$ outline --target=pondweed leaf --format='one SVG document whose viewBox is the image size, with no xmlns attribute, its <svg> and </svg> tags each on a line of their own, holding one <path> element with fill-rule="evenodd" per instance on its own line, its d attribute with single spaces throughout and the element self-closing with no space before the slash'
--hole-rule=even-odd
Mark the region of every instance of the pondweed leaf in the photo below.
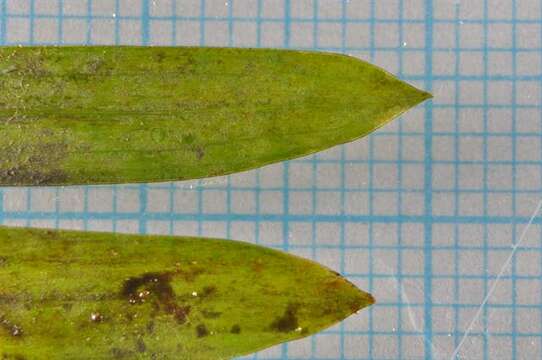
<svg viewBox="0 0 542 360">
<path fill-rule="evenodd" d="M 339 275 L 313 262 L 267 248 L 234 241 L 164 236 L 150 236 L 12 228 L 0 227 L 0 358 L 5 359 L 176 359 L 203 360 L 226 359 L 239 355 L 246 354 L 283 342 L 308 336 L 332 325 L 374 302 L 372 296 L 360 290 Z"/>
<path fill-rule="evenodd" d="M 416 89 L 374 66 L 355 58 L 336 54 L 280 50 L 256 49 L 164 47 L 1 47 L 0 52 L 0 185 L 60 185 L 167 181 L 224 175 L 310 154 L 366 135 L 408 109 L 431 96 L 427 93 Z"/>
</svg>

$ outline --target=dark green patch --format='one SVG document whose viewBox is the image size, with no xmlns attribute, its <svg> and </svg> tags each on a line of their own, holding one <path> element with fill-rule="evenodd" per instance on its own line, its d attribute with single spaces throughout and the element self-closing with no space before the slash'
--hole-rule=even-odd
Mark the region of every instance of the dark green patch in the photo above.
<svg viewBox="0 0 542 360">
<path fill-rule="evenodd" d="M 221 312 L 217 312 L 204 309 L 203 311 L 202 309 L 202 314 L 205 318 L 210 319 L 215 319 L 220 317 L 222 313 Z"/>
<path fill-rule="evenodd" d="M 298 305 L 293 304 L 289 304 L 283 315 L 275 319 L 275 321 L 271 324 L 271 328 L 276 331 L 283 332 L 290 332 L 295 330 L 299 327 L 297 315 Z"/>
<path fill-rule="evenodd" d="M 144 353 L 147 349 L 145 343 L 142 338 L 138 338 L 136 341 L 136 351 L 140 353 Z"/>
</svg>

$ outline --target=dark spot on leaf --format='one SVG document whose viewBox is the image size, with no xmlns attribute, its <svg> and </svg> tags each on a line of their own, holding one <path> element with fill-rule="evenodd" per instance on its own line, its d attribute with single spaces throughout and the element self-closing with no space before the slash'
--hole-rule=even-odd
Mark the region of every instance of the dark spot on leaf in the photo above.
<svg viewBox="0 0 542 360">
<path fill-rule="evenodd" d="M 216 287 L 211 285 L 212 286 L 205 286 L 202 291 L 199 295 L 200 298 L 206 298 L 211 296 L 215 294 L 217 290 Z"/>
<path fill-rule="evenodd" d="M 147 332 L 150 334 L 154 333 L 155 324 L 152 320 L 147 323 L 146 328 Z"/>
<path fill-rule="evenodd" d="M 200 160 L 204 157 L 205 153 L 204 148 L 201 146 L 196 146 L 194 150 L 195 153 L 198 160 Z"/>
<path fill-rule="evenodd" d="M 197 337 L 201 338 L 202 337 L 208 336 L 209 334 L 207 327 L 203 324 L 199 324 L 196 328 L 196 331 Z"/>
<path fill-rule="evenodd" d="M 230 332 L 233 334 L 240 334 L 241 330 L 240 326 L 237 324 L 236 324 L 232 326 Z"/>
<path fill-rule="evenodd" d="M 159 63 L 164 62 L 162 61 L 166 58 L 166 54 L 162 51 L 160 51 L 156 53 L 156 61 Z"/>
<path fill-rule="evenodd" d="M 277 317 L 271 325 L 271 328 L 276 331 L 283 332 L 290 332 L 295 330 L 299 327 L 297 315 L 298 305 L 293 304 L 289 304 L 283 315 L 279 317 Z"/>
<path fill-rule="evenodd" d="M 7 257 L 1 256 L 0 257 L 0 267 L 6 266 L 7 264 Z"/>
</svg>

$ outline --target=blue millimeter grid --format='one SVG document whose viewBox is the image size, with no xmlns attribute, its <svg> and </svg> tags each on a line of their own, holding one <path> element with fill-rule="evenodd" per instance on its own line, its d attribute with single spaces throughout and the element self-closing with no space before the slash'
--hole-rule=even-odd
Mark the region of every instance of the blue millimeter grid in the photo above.
<svg viewBox="0 0 542 360">
<path fill-rule="evenodd" d="M 4 45 L 57 44 L 119 44 L 277 47 L 342 52 L 374 62 L 414 85 L 434 93 L 435 98 L 364 139 L 311 156 L 238 175 L 215 179 L 176 183 L 89 187 L 0 189 L 0 222 L 12 225 L 209 236 L 245 240 L 295 253 L 327 264 L 376 296 L 378 304 L 338 325 L 306 340 L 279 346 L 246 358 L 269 359 L 418 359 L 449 358 L 461 340 L 471 320 L 535 208 L 542 188 L 541 73 L 542 3 L 538 0 L 458 2 L 441 0 L 317 0 L 309 1 L 275 0 L 216 1 L 140 0 L 0 0 L 0 43 Z M 542 352 L 542 290 L 540 278 L 542 268 L 540 219 L 536 218 L 512 262 L 459 353 L 464 359 L 537 358 Z"/>
</svg>

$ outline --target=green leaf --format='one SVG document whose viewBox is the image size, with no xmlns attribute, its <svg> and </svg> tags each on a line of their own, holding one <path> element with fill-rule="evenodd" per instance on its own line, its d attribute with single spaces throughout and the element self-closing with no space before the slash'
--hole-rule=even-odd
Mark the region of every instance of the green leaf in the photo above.
<svg viewBox="0 0 542 360">
<path fill-rule="evenodd" d="M 374 302 L 372 296 L 358 289 L 338 274 L 313 262 L 271 249 L 234 241 L 164 236 L 150 236 L 11 228 L 0 227 L 0 357 L 10 359 L 75 359 L 136 358 L 205 360 L 225 359 L 263 349 L 272 345 L 308 336 L 332 325 Z"/>
<path fill-rule="evenodd" d="M 224 175 L 306 155 L 365 136 L 413 106 L 429 98 L 429 94 L 400 81 L 377 67 L 349 56 L 324 53 L 265 49 L 130 47 L 2 47 L 0 51 L 0 185 L 58 185 L 165 181 L 190 179 Z"/>
</svg>

